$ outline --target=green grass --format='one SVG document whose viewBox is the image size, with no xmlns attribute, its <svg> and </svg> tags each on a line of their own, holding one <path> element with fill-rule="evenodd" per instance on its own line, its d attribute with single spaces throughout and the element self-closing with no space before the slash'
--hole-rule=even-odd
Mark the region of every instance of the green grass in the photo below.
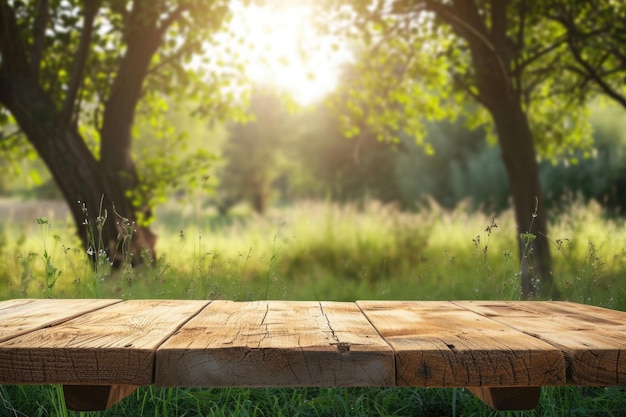
<svg viewBox="0 0 626 417">
<path fill-rule="evenodd" d="M 498 412 L 493 410 L 464 389 L 358 388 L 269 388 L 260 389 L 238 388 L 205 389 L 159 388 L 151 386 L 141 388 L 126 399 L 105 412 L 68 412 L 72 416 L 82 417 L 145 416 L 372 416 L 528 416 L 626 416 L 625 389 L 616 387 L 604 388 L 600 387 L 579 389 L 574 387 L 558 388 L 551 387 L 543 389 L 539 405 L 535 410 L 520 412 Z M 65 416 L 56 386 L 0 386 L 0 415 L 35 416 Z"/>
<path fill-rule="evenodd" d="M 414 214 L 372 202 L 356 205 L 339 205 L 321 202 L 302 202 L 292 206 L 273 209 L 267 216 L 257 217 L 242 210 L 227 218 L 217 216 L 211 208 L 185 207 L 172 203 L 160 209 L 154 228 L 159 235 L 158 260 L 154 268 L 143 267 L 115 273 L 104 264 L 94 273 L 80 243 L 63 219 L 41 218 L 22 224 L 15 222 L 0 229 L 0 259 L 5 267 L 0 272 L 0 298 L 33 297 L 102 297 L 212 299 L 318 299 L 341 300 L 372 299 L 519 299 L 517 246 L 513 212 L 500 213 L 496 218 L 471 211 L 463 205 L 449 212 L 435 205 Z M 500 416 L 462 389 L 351 389 L 329 388 L 288 389 L 159 389 L 146 386 L 102 416 L 284 415 L 288 416 L 463 415 Z M 555 281 L 568 300 L 626 310 L 626 234 L 622 219 L 609 219 L 597 204 L 570 204 L 568 210 L 552 217 L 550 233 Z M 530 416 L 626 415 L 626 391 L 619 388 L 546 388 L 537 411 L 511 414 Z M 0 387 L 0 415 L 65 416 L 56 387 L 44 386 Z M 83 412 L 82 416 L 101 415 Z"/>
<path fill-rule="evenodd" d="M 33 219 L 31 224 L 7 226 L 0 233 L 0 259 L 6 267 L 0 274 L 0 298 L 31 297 L 100 297 L 205 299 L 209 298 L 248 299 L 346 300 L 367 299 L 519 299 L 519 265 L 513 212 L 504 212 L 495 217 L 473 212 L 462 206 L 450 212 L 433 205 L 418 213 L 402 212 L 393 207 L 371 202 L 361 205 L 341 205 L 319 202 L 303 202 L 287 208 L 273 209 L 265 218 L 243 213 L 227 218 L 217 216 L 210 208 L 196 209 L 171 204 L 161 209 L 154 228 L 159 236 L 157 251 L 158 261 L 154 267 L 115 273 L 104 265 L 94 274 L 78 240 L 65 222 L 57 219 Z M 572 204 L 568 210 L 552 218 L 550 233 L 555 281 L 567 299 L 626 310 L 626 233 L 621 220 L 607 218 L 598 205 L 592 203 L 586 206 Z"/>
</svg>

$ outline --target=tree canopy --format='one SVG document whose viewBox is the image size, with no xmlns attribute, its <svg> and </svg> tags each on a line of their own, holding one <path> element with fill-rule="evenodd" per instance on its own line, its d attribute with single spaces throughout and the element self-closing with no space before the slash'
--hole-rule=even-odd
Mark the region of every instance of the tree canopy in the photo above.
<svg viewBox="0 0 626 417">
<path fill-rule="evenodd" d="M 626 109 L 626 83 L 624 79 L 626 75 L 626 6 L 621 2 L 608 0 L 575 2 L 560 0 L 545 2 L 543 11 L 546 17 L 560 25 L 565 32 L 566 41 L 574 61 L 566 67 L 567 71 L 578 76 L 578 89 L 582 91 L 596 91 L 607 96 Z"/>
<path fill-rule="evenodd" d="M 239 105 L 233 80 L 241 70 L 241 65 L 228 67 L 224 57 L 216 53 L 217 33 L 228 20 L 231 12 L 229 1 L 160 0 L 154 1 L 94 0 L 42 0 L 38 1 L 0 0 L 0 123 L 13 123 L 35 149 L 47 166 L 67 201 L 79 230 L 95 226 L 101 235 L 96 241 L 103 242 L 95 253 L 103 253 L 114 261 L 126 223 L 137 229 L 130 246 L 136 263 L 142 250 L 154 251 L 155 236 L 144 221 L 151 218 L 154 195 L 164 183 L 142 187 L 133 152 L 133 127 L 138 115 L 149 118 L 156 128 L 164 113 L 164 98 L 174 100 L 178 97 L 197 100 L 199 105 L 196 111 L 208 119 L 223 118 Z M 89 233 L 81 233 L 86 247 L 95 245 Z M 162 153 L 160 162 L 168 163 Z"/>
<path fill-rule="evenodd" d="M 326 2 L 326 18 L 336 23 L 327 26 L 335 28 L 358 47 L 362 55 L 355 73 L 346 78 L 345 89 L 337 103 L 347 136 L 354 137 L 372 131 L 382 140 L 395 140 L 401 132 L 412 136 L 430 152 L 423 121 L 457 117 L 463 114 L 469 128 L 483 126 L 500 146 L 515 210 L 519 236 L 519 253 L 522 264 L 522 292 L 524 296 L 558 297 L 558 291 L 553 285 L 545 207 L 538 172 L 538 159 L 545 158 L 555 161 L 562 158 L 575 160 L 581 155 L 589 155 L 593 144 L 584 102 L 589 92 L 581 87 L 579 75 L 569 69 L 576 64 L 576 58 L 569 50 L 571 36 L 542 5 L 522 0 L 463 1 L 407 0 L 365 2 L 354 0 L 342 6 L 332 1 Z M 479 105 L 467 105 L 468 101 Z"/>
<path fill-rule="evenodd" d="M 489 101 L 480 92 L 488 87 L 479 85 L 477 79 L 488 63 L 474 61 L 470 41 L 496 52 L 508 53 L 511 63 L 495 61 L 496 71 L 503 71 L 512 83 L 510 87 L 528 114 L 538 157 L 555 160 L 570 157 L 581 149 L 590 150 L 592 146 L 590 127 L 578 78 L 570 71 L 574 59 L 567 52 L 567 34 L 543 9 L 523 1 L 490 2 L 486 1 L 470 1 L 468 6 L 461 2 L 415 1 L 375 2 L 375 6 L 363 7 L 366 2 L 356 1 L 351 3 L 353 12 L 325 18 L 343 22 L 338 32 L 349 26 L 348 41 L 354 44 L 359 56 L 356 68 L 345 74 L 337 104 L 343 111 L 341 117 L 347 137 L 356 136 L 363 130 L 376 132 L 380 140 L 396 141 L 400 133 L 410 135 L 431 153 L 424 123 L 428 120 L 456 119 L 463 115 L 469 128 L 485 127 L 491 141 L 496 141 L 494 125 L 488 110 Z M 500 27 L 493 27 L 493 21 L 500 21 Z M 325 6 L 333 11 L 338 5 Z"/>
</svg>

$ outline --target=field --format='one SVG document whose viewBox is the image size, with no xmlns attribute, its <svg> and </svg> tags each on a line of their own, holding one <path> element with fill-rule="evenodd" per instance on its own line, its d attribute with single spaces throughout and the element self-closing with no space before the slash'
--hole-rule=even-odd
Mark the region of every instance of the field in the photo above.
<svg viewBox="0 0 626 417">
<path fill-rule="evenodd" d="M 219 217 L 210 206 L 169 203 L 160 209 L 154 227 L 159 236 L 158 261 L 152 267 L 126 268 L 113 272 L 106 262 L 100 262 L 94 272 L 61 207 L 51 203 L 35 204 L 32 210 L 3 201 L 0 208 L 6 220 L 0 234 L 0 257 L 5 267 L 0 273 L 0 298 L 59 297 L 188 298 L 338 300 L 379 299 L 519 299 L 519 264 L 513 214 L 509 211 L 492 215 L 472 212 L 464 204 L 449 212 L 433 203 L 418 212 L 406 212 L 372 201 L 349 205 L 312 201 L 272 209 L 264 218 L 252 215 L 244 208 L 237 208 L 230 217 Z M 161 390 L 146 387 L 103 415 L 111 416 L 124 415 L 266 415 L 496 415 L 464 390 L 356 389 L 289 389 Z M 555 282 L 567 300 L 626 310 L 626 233 L 622 219 L 609 217 L 597 203 L 564 205 L 568 209 L 552 216 L 550 234 Z M 522 415 L 626 415 L 626 392 L 619 388 L 545 388 L 539 409 Z M 56 387 L 0 387 L 0 415 L 65 415 Z"/>
</svg>

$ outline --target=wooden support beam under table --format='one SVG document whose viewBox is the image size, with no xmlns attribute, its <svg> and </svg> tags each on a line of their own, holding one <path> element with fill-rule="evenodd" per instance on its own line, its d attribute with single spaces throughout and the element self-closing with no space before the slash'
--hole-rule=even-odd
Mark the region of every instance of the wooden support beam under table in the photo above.
<svg viewBox="0 0 626 417">
<path fill-rule="evenodd" d="M 140 386 L 134 385 L 64 385 L 63 388 L 65 402 L 68 409 L 76 411 L 101 411 L 106 410 L 133 393 Z"/>
<path fill-rule="evenodd" d="M 468 390 L 474 394 L 478 398 L 494 409 L 499 411 L 520 410 L 531 410 L 537 407 L 541 392 L 541 387 L 468 387 Z"/>
</svg>

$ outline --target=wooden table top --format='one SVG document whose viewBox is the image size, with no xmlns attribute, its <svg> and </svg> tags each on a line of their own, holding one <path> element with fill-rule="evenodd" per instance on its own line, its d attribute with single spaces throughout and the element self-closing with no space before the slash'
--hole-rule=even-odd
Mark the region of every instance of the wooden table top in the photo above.
<svg viewBox="0 0 626 417">
<path fill-rule="evenodd" d="M 432 387 L 530 387 L 571 384 L 582 385 L 626 385 L 626 313 L 567 302 L 503 301 L 360 301 L 356 302 L 270 301 L 240 302 L 222 301 L 144 300 L 46 300 L 20 299 L 0 302 L 0 384 L 36 384 L 99 385 L 114 384 L 221 387 L 230 386 L 395 386 Z"/>
</svg>

